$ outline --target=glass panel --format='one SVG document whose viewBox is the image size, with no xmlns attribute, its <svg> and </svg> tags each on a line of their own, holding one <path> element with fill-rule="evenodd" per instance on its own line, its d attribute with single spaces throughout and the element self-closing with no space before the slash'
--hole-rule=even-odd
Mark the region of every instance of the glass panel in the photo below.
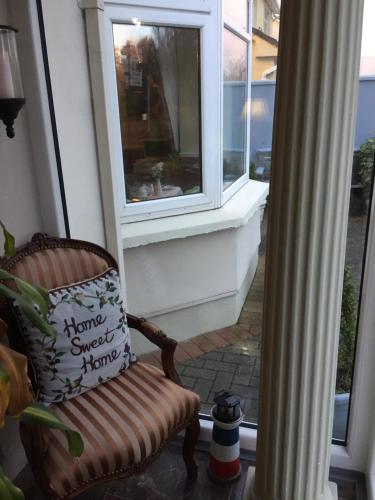
<svg viewBox="0 0 375 500">
<path fill-rule="evenodd" d="M 228 30 L 224 28 L 224 106 L 223 113 L 224 117 L 223 126 L 223 182 L 224 190 L 244 174 L 245 170 L 246 129 L 247 113 L 247 43 Z"/>
<path fill-rule="evenodd" d="M 276 41 L 278 40 L 279 30 L 280 0 L 271 0 L 266 2 L 263 0 L 253 0 L 252 15 L 252 22 L 253 32 L 254 34 L 254 27 L 256 32 L 263 34 L 263 39 L 265 43 L 258 44 L 259 50 L 267 49 L 267 42 L 272 42 L 272 40 L 267 39 L 264 35 L 271 37 Z"/>
<path fill-rule="evenodd" d="M 366 241 L 369 224 L 370 202 L 373 197 L 373 181 L 375 146 L 375 115 L 372 111 L 375 100 L 375 78 L 367 76 L 375 73 L 375 43 L 372 34 L 373 0 L 365 0 L 365 7 L 355 144 L 353 164 L 344 279 L 333 432 L 333 439 L 345 441 L 347 432 L 355 350 L 357 324 L 360 307 L 363 267 L 366 257 Z M 257 269 L 238 321 L 237 325 L 214 330 L 180 344 L 177 369 L 185 386 L 191 388 L 200 394 L 202 403 L 201 412 L 209 416 L 217 391 L 224 389 L 239 396 L 244 414 L 244 421 L 256 427 L 258 420 L 258 397 L 262 335 L 264 277 L 266 264 L 265 253 L 267 233 L 267 204 L 261 208 L 261 242 L 259 248 Z M 253 34 L 253 58 L 251 102 L 250 153 L 250 179 L 268 183 L 270 177 L 273 119 L 277 68 L 261 76 L 263 72 L 277 63 L 277 43 L 264 37 L 257 29 Z M 228 55 L 231 40 L 237 40 L 231 33 L 225 31 L 225 83 L 243 78 L 226 77 L 235 71 L 231 68 L 236 66 Z M 262 41 L 268 41 L 264 47 L 268 52 L 267 67 L 263 66 L 261 47 Z M 239 40 L 239 45 L 231 51 L 241 57 L 241 44 Z M 232 95 L 224 89 L 224 104 L 228 105 L 225 94 Z M 260 2 L 254 1 L 254 7 L 259 10 Z M 227 113 L 225 123 L 230 123 Z"/>
<path fill-rule="evenodd" d="M 253 9 L 252 22 L 253 26 L 252 33 L 252 80 L 276 80 L 276 70 L 278 50 L 279 24 L 279 3 L 272 2 L 272 9 L 264 2 L 260 0 L 254 0 L 253 5 Z"/>
<path fill-rule="evenodd" d="M 242 29 L 247 31 L 248 27 L 248 0 L 224 0 L 224 17 L 227 17 Z"/>
<path fill-rule="evenodd" d="M 115 24 L 113 28 L 116 71 L 127 203 L 174 197 L 202 192 L 200 121 L 200 42 L 198 29 Z"/>
<path fill-rule="evenodd" d="M 365 261 L 366 243 L 366 236 L 369 224 L 370 206 L 370 200 L 372 196 L 375 147 L 375 138 L 368 137 L 360 146 L 360 150 L 355 151 L 353 161 L 352 178 L 349 217 L 347 231 L 346 253 L 341 314 L 340 335 L 336 384 L 335 407 L 333 430 L 333 438 L 345 441 L 348 421 L 350 397 L 352 388 L 352 380 L 357 329 L 357 316 L 359 311 L 362 283 L 362 274 Z M 365 82 L 360 80 L 359 89 L 359 113 L 357 120 L 364 117 L 361 112 L 361 96 Z M 363 126 L 363 122 L 357 121 L 357 138 Z M 372 91 L 375 94 L 375 80 Z M 365 115 L 366 110 L 362 109 Z"/>
</svg>

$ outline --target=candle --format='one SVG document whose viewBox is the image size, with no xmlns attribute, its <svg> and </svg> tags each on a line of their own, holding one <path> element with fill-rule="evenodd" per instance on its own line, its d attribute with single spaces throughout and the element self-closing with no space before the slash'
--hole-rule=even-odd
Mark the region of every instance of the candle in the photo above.
<svg viewBox="0 0 375 500">
<path fill-rule="evenodd" d="M 9 55 L 6 51 L 0 54 L 0 98 L 15 98 L 15 91 L 13 81 Z"/>
</svg>

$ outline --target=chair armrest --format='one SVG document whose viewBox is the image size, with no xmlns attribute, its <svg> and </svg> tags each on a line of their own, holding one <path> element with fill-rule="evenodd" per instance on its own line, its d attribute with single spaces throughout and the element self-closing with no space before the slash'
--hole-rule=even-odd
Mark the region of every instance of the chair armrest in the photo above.
<svg viewBox="0 0 375 500">
<path fill-rule="evenodd" d="M 162 366 L 166 377 L 170 379 L 179 385 L 182 385 L 174 363 L 174 353 L 178 343 L 173 339 L 169 338 L 157 325 L 149 321 L 144 318 L 140 318 L 127 313 L 127 321 L 129 327 L 138 331 L 144 335 L 147 339 L 161 349 L 161 356 Z"/>
</svg>

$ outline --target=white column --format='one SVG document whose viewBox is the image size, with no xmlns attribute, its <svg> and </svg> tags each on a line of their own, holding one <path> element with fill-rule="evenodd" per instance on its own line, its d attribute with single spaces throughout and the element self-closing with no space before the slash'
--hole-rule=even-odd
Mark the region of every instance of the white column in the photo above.
<svg viewBox="0 0 375 500">
<path fill-rule="evenodd" d="M 337 498 L 336 487 L 328 482 L 341 299 L 357 95 L 363 0 L 282 0 L 281 20 L 268 231 L 260 396 L 255 476 L 250 474 L 244 498 L 255 500 L 324 500 Z"/>
</svg>

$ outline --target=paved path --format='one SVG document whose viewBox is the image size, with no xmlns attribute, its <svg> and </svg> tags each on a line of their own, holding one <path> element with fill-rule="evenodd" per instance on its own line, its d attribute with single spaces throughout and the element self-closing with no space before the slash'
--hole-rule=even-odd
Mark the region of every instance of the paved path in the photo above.
<svg viewBox="0 0 375 500">
<path fill-rule="evenodd" d="M 266 237 L 266 217 L 262 225 L 262 240 L 258 268 L 237 324 L 196 337 L 188 341 L 179 343 L 175 356 L 178 371 L 185 387 L 190 388 L 199 393 L 202 403 L 202 413 L 209 413 L 216 392 L 223 388 L 232 391 L 241 398 L 241 406 L 245 414 L 245 420 L 254 423 L 257 417 L 261 334 L 265 260 L 264 253 Z M 346 260 L 346 264 L 352 267 L 353 281 L 357 295 L 359 289 L 366 224 L 366 217 L 350 217 L 349 221 Z M 160 351 L 140 357 L 144 360 L 160 367 Z"/>
<path fill-rule="evenodd" d="M 238 324 L 202 335 L 185 342 L 179 343 L 175 357 L 177 363 L 176 366 L 185 387 L 192 389 L 200 395 L 202 403 L 202 413 L 209 413 L 216 392 L 222 389 L 230 390 L 240 397 L 246 421 L 256 422 L 258 406 L 259 367 L 260 361 L 260 341 L 262 314 L 263 284 L 264 276 L 264 257 L 260 257 L 257 271 L 239 319 Z M 160 366 L 160 355 L 158 351 L 141 357 L 145 361 Z"/>
</svg>

